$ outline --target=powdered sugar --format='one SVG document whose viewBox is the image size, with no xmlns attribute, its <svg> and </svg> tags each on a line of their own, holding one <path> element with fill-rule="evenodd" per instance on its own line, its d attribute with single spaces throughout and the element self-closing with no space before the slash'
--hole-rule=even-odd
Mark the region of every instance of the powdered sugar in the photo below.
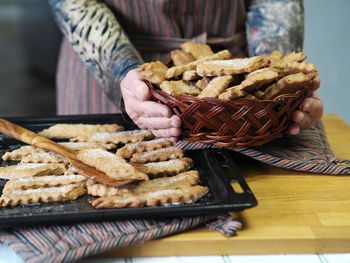
<svg viewBox="0 0 350 263">
<path fill-rule="evenodd" d="M 27 163 L 21 164 L 23 163 L 19 164 L 18 165 L 18 166 L 13 169 L 18 170 L 23 170 L 36 168 L 41 167 L 49 166 L 49 164 L 47 163 Z"/>
<path fill-rule="evenodd" d="M 148 130 L 131 130 L 131 131 L 113 132 L 104 132 L 94 133 L 91 137 L 92 140 L 95 141 L 105 141 L 111 138 L 115 138 L 129 136 L 136 136 L 145 135 L 151 132 L 147 131 Z"/>
<path fill-rule="evenodd" d="M 56 194 L 61 193 L 65 193 L 71 190 L 77 186 L 75 185 L 67 185 L 59 187 L 40 188 L 34 189 L 30 189 L 19 191 L 12 191 L 11 194 L 14 195 L 23 195 L 30 194 L 32 195 L 48 193 L 54 193 Z"/>
<path fill-rule="evenodd" d="M 165 147 L 167 148 L 163 148 L 152 151 L 142 153 L 141 155 L 140 153 L 140 157 L 142 157 L 147 158 L 160 153 L 167 154 L 165 153 L 170 153 L 178 148 L 174 147 Z"/>
<path fill-rule="evenodd" d="M 144 164 L 146 167 L 153 168 L 165 168 L 163 169 L 170 168 L 175 166 L 179 166 L 183 164 L 183 160 L 179 159 L 175 159 L 173 160 L 172 160 L 161 162 L 148 163 Z"/>
<path fill-rule="evenodd" d="M 95 158 L 102 157 L 109 158 L 113 158 L 115 156 L 114 154 L 102 149 L 88 149 L 83 151 L 84 155 L 85 156 Z"/>
<path fill-rule="evenodd" d="M 83 151 L 83 155 L 80 159 L 90 165 L 101 168 L 97 163 L 98 158 L 103 158 L 111 164 L 116 167 L 119 166 L 126 166 L 130 167 L 131 165 L 127 163 L 125 159 L 121 158 L 121 157 L 102 149 L 88 149 L 90 150 L 85 150 Z"/>
<path fill-rule="evenodd" d="M 234 67 L 245 68 L 251 64 L 256 58 L 257 57 L 252 57 L 248 58 L 241 58 L 226 60 L 216 60 L 204 62 L 203 64 L 210 65 L 216 65 L 228 67 Z"/>
<path fill-rule="evenodd" d="M 169 141 L 168 139 L 164 138 L 160 138 L 156 139 L 148 141 L 143 141 L 134 143 L 126 144 L 125 146 L 129 148 L 136 148 L 140 146 L 147 145 L 148 145 L 164 142 Z"/>
<path fill-rule="evenodd" d="M 74 180 L 79 181 L 85 180 L 87 178 L 83 175 L 77 174 L 74 174 L 70 175 L 64 175 L 58 176 L 54 175 L 46 176 L 35 177 L 25 178 L 12 179 L 12 180 L 23 183 L 29 182 L 46 181 L 52 181 L 50 182 L 59 181 L 70 181 Z"/>
</svg>

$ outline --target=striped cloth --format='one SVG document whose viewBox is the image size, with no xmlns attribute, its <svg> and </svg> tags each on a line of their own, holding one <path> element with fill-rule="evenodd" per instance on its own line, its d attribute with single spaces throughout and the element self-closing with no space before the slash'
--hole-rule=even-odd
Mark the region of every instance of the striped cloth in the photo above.
<svg viewBox="0 0 350 263">
<path fill-rule="evenodd" d="M 346 175 L 350 174 L 350 161 L 335 157 L 332 152 L 324 131 L 323 123 L 319 120 L 314 126 L 307 130 L 303 130 L 298 136 L 285 136 L 262 146 L 254 147 L 229 147 L 227 148 L 262 162 L 276 167 L 294 170 L 304 172 L 323 174 Z M 185 141 L 179 141 L 176 146 L 186 149 L 192 149 L 211 148 L 216 146 L 209 145 L 205 145 L 197 143 Z"/>
<path fill-rule="evenodd" d="M 209 222 L 209 227 L 231 236 L 241 227 L 241 223 L 226 215 L 221 215 L 215 223 L 216 215 L 202 215 L 204 216 L 180 217 L 165 219 L 136 219 L 104 222 L 92 223 L 85 223 L 66 225 L 59 225 L 40 227 L 31 227 L 2 230 L 0 233 L 0 241 L 14 251 L 27 263 L 43 263 L 70 262 L 85 257 L 101 253 L 110 249 L 134 244 L 162 237 L 187 230 L 204 223 Z"/>
</svg>

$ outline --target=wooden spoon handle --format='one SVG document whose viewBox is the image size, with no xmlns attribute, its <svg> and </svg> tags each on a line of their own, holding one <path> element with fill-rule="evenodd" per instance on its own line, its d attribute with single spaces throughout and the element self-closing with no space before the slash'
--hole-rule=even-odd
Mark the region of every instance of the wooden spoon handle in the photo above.
<svg viewBox="0 0 350 263">
<path fill-rule="evenodd" d="M 75 157 L 75 152 L 49 139 L 39 135 L 29 130 L 8 121 L 0 118 L 0 133 L 26 143 L 32 145 L 42 148 L 46 150 L 51 151 L 66 157 L 73 158 Z"/>
</svg>

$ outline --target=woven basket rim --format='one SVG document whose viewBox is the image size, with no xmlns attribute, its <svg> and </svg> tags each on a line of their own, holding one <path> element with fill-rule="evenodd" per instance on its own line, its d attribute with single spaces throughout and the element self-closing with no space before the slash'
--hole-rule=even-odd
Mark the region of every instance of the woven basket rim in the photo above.
<svg viewBox="0 0 350 263">
<path fill-rule="evenodd" d="M 154 88 L 152 84 L 148 83 L 152 99 L 160 102 L 170 107 L 174 113 L 181 119 L 183 123 L 182 130 L 184 139 L 205 144 L 210 144 L 218 146 L 256 146 L 264 144 L 280 136 L 291 122 L 291 112 L 297 108 L 306 94 L 306 89 L 302 89 L 292 94 L 282 94 L 271 100 L 257 100 L 246 98 L 237 98 L 230 100 L 223 100 L 216 98 L 201 98 L 185 95 L 171 95 L 162 90 Z M 235 119 L 243 120 L 242 126 L 236 125 Z M 251 111 L 244 114 L 244 109 L 254 109 Z M 243 134 L 245 130 L 254 134 Z M 231 135 L 225 133 L 224 131 L 232 131 Z M 198 111 L 195 109 L 203 109 Z M 214 126 L 218 123 L 218 127 Z"/>
</svg>

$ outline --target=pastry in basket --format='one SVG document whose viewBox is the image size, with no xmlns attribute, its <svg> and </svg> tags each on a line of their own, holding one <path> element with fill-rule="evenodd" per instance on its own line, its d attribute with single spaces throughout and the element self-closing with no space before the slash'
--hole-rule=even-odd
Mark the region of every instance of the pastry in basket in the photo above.
<svg viewBox="0 0 350 263">
<path fill-rule="evenodd" d="M 172 176 L 182 172 L 186 171 L 191 167 L 193 163 L 192 159 L 188 158 L 189 157 L 185 157 L 183 158 L 177 159 L 159 162 L 152 162 L 144 164 L 144 165 L 147 169 L 146 173 L 151 176 L 155 177 L 166 176 Z"/>
<path fill-rule="evenodd" d="M 258 89 L 262 86 L 275 80 L 279 77 L 278 73 L 268 68 L 263 68 L 265 69 L 260 69 L 250 73 L 246 76 L 245 80 L 241 82 L 240 86 L 244 91 L 248 92 L 252 92 Z"/>
<path fill-rule="evenodd" d="M 72 174 L 68 175 L 63 175 L 59 176 L 55 175 L 42 176 L 38 177 L 18 178 L 11 179 L 7 181 L 3 189 L 2 193 L 6 194 L 11 192 L 15 190 L 23 190 L 41 188 L 56 187 L 73 184 L 75 183 L 83 185 L 87 179 L 87 177 L 83 175 L 79 174 Z"/>
<path fill-rule="evenodd" d="M 283 64 L 286 64 L 294 61 L 298 62 L 302 62 L 307 58 L 305 54 L 302 52 L 291 52 L 281 58 L 280 62 Z"/>
<path fill-rule="evenodd" d="M 116 153 L 119 156 L 125 159 L 129 159 L 134 155 L 132 154 L 136 153 L 151 151 L 156 150 L 162 148 L 168 147 L 174 144 L 173 143 L 173 142 L 165 138 L 158 138 L 152 140 L 126 144 L 121 148 L 118 149 Z"/>
<path fill-rule="evenodd" d="M 58 201 L 62 201 L 75 200 L 80 196 L 86 193 L 86 187 L 80 184 L 70 184 L 65 186 L 55 187 L 41 188 L 22 190 L 15 190 L 2 194 L 0 198 L 0 206 L 8 206 L 27 205 L 33 203 L 45 203 Z"/>
<path fill-rule="evenodd" d="M 196 82 L 195 86 L 196 85 L 200 90 L 202 90 L 207 86 L 210 81 L 208 78 L 204 77 L 200 79 Z"/>
<path fill-rule="evenodd" d="M 63 175 L 66 169 L 65 165 L 60 163 L 21 163 L 19 164 L 10 166 L 0 167 L 0 178 L 5 179 L 31 177 L 43 176 L 52 174 L 53 175 Z"/>
<path fill-rule="evenodd" d="M 197 73 L 196 70 L 191 70 L 184 72 L 182 78 L 182 80 L 187 81 L 189 81 L 197 79 L 200 77 Z"/>
<path fill-rule="evenodd" d="M 219 96 L 228 86 L 233 80 L 233 76 L 229 75 L 225 75 L 227 76 L 219 76 L 212 79 L 200 93 L 198 96 L 198 98 L 202 98 L 209 97 L 215 98 Z"/>
<path fill-rule="evenodd" d="M 144 173 L 130 164 L 126 162 L 126 160 L 112 153 L 105 150 L 97 149 L 87 149 L 78 152 L 77 157 L 79 160 L 86 164 L 96 168 L 96 169 L 104 172 L 110 177 L 117 180 L 148 180 L 148 176 Z"/>
<path fill-rule="evenodd" d="M 316 76 L 316 73 L 305 74 L 301 72 L 293 74 L 289 75 L 288 75 L 279 80 L 274 84 L 268 87 L 262 97 L 262 99 L 270 100 L 273 99 L 282 94 L 290 94 L 294 93 L 299 90 L 307 87 L 310 86 L 313 80 Z"/>
<path fill-rule="evenodd" d="M 226 90 L 218 96 L 220 100 L 221 99 L 225 100 L 229 100 L 237 98 L 244 97 L 247 95 L 247 92 L 252 92 L 258 89 L 265 84 L 270 83 L 276 79 L 278 78 L 278 73 L 268 68 L 264 68 L 264 69 L 257 70 L 253 72 L 248 74 L 245 80 L 243 81 L 238 85 L 230 88 Z"/>
<path fill-rule="evenodd" d="M 163 81 L 160 85 L 160 87 L 161 89 L 169 94 L 184 95 L 190 95 L 195 96 L 199 94 L 200 94 L 201 91 L 196 86 L 182 80 L 179 80 L 175 81 Z"/>
<path fill-rule="evenodd" d="M 200 59 L 198 58 L 206 57 L 214 55 L 214 53 L 210 47 L 209 45 L 192 42 L 189 42 L 189 41 L 180 45 L 180 48 L 184 51 L 191 54 L 195 59 Z"/>
<path fill-rule="evenodd" d="M 281 52 L 277 51 L 273 51 L 268 57 L 270 61 L 270 65 L 269 67 L 279 73 L 283 72 L 288 64 L 294 62 L 300 63 L 304 61 L 307 58 L 305 54 L 301 52 L 293 52 L 289 53 L 284 56 L 283 56 Z"/>
<path fill-rule="evenodd" d="M 181 66 L 189 63 L 195 60 L 194 56 L 187 52 L 182 50 L 173 50 L 170 52 L 170 56 L 175 66 Z"/>
<path fill-rule="evenodd" d="M 63 139 L 68 139 L 76 137 L 81 135 L 85 135 L 94 133 L 99 132 L 113 132 L 120 131 L 124 129 L 122 126 L 115 124 L 61 124 L 57 124 L 52 126 L 47 129 L 42 130 L 39 134 L 48 138 Z"/>
<path fill-rule="evenodd" d="M 113 196 L 117 194 L 129 192 L 138 194 L 158 190 L 169 188 L 176 188 L 187 185 L 190 186 L 199 184 L 200 181 L 198 171 L 192 170 L 175 175 L 176 176 L 158 178 L 146 181 L 142 181 L 131 184 L 120 186 L 114 187 L 96 183 L 92 180 L 88 180 L 87 185 L 88 194 L 95 196 Z"/>
<path fill-rule="evenodd" d="M 217 76 L 222 75 L 239 74 L 252 72 L 259 69 L 264 67 L 269 63 L 268 59 L 262 56 L 254 56 L 256 57 L 244 58 L 239 58 L 227 60 L 214 60 L 205 62 L 198 64 L 196 68 L 197 72 L 200 76 Z"/>
<path fill-rule="evenodd" d="M 121 143 L 123 144 L 137 142 L 145 140 L 153 139 L 154 135 L 150 132 L 146 130 L 130 130 L 132 131 L 110 132 L 100 132 L 88 135 L 87 136 L 83 135 L 73 138 L 70 140 L 77 141 L 84 141 L 100 143 L 105 144 L 112 143 L 116 145 Z"/>
<path fill-rule="evenodd" d="M 172 67 L 167 70 L 165 77 L 166 79 L 170 79 L 178 76 L 182 74 L 187 71 L 196 69 L 197 65 L 204 62 L 214 60 L 228 59 L 232 57 L 231 53 L 227 50 L 223 50 L 210 56 L 205 56 L 198 59 L 185 65 Z"/>
<path fill-rule="evenodd" d="M 168 69 L 168 67 L 163 63 L 159 61 L 154 62 L 146 63 L 145 63 L 139 67 L 139 72 L 142 77 L 150 82 L 154 84 L 158 84 L 162 83 L 165 79 L 165 75 Z"/>
<path fill-rule="evenodd" d="M 268 57 L 268 60 L 269 58 L 271 64 L 278 62 L 280 62 L 283 56 L 282 52 L 276 50 L 272 52 L 271 52 Z"/>
<path fill-rule="evenodd" d="M 300 72 L 307 74 L 311 73 L 315 73 L 318 71 L 314 64 L 306 62 L 301 62 L 293 61 L 284 66 L 284 68 L 280 70 L 279 75 L 281 76 L 285 76 L 290 74 L 294 74 Z"/>
<path fill-rule="evenodd" d="M 225 92 L 221 93 L 218 97 L 219 99 L 224 100 L 231 100 L 233 99 L 245 97 L 247 94 L 241 87 L 242 86 L 238 86 L 240 85 L 236 86 L 226 89 Z"/>
<path fill-rule="evenodd" d="M 156 162 L 165 161 L 173 159 L 178 159 L 184 157 L 184 154 L 182 150 L 176 147 L 166 147 L 168 148 L 163 148 L 151 151 L 138 153 L 133 154 L 132 158 L 129 160 L 134 163 L 139 163 L 144 164 L 142 163 Z"/>
</svg>

